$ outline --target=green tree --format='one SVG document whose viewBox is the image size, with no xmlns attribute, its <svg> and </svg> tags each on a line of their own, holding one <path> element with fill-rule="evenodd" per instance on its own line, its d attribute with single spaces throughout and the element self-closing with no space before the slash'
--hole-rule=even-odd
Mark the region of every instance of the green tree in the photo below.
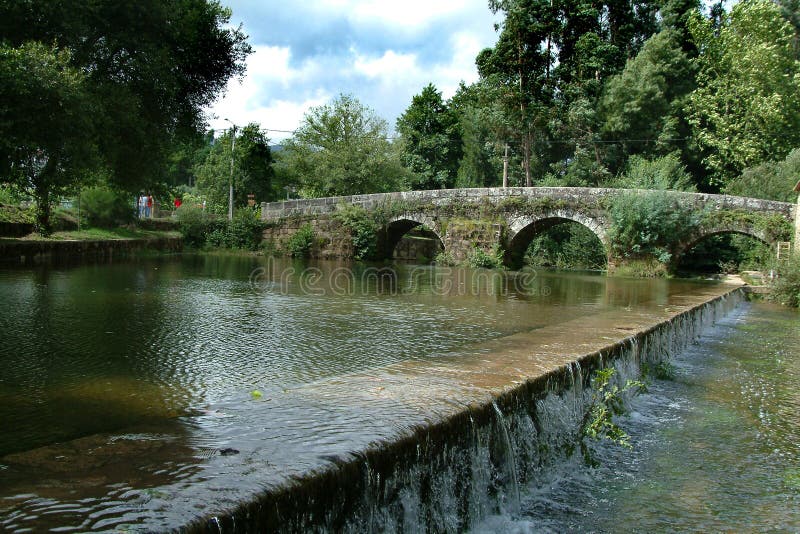
<svg viewBox="0 0 800 534">
<path fill-rule="evenodd" d="M 547 111 L 552 98 L 553 89 L 551 75 L 555 59 L 554 40 L 559 24 L 555 5 L 548 0 L 490 0 L 489 5 L 493 13 L 504 12 L 505 18 L 499 26 L 500 34 L 495 48 L 482 50 L 476 60 L 480 76 L 487 83 L 499 88 L 497 103 L 501 105 L 509 125 L 509 137 L 504 141 L 514 140 L 520 154 L 526 186 L 532 186 L 532 160 L 535 156 L 536 144 L 541 144 L 546 136 Z"/>
<path fill-rule="evenodd" d="M 512 136 L 513 126 L 507 120 L 504 109 L 496 97 L 503 90 L 488 83 L 484 80 L 468 86 L 462 82 L 449 103 L 451 109 L 459 118 L 462 142 L 462 155 L 457 174 L 456 187 L 492 187 L 502 184 L 503 156 L 506 144 Z M 515 170 L 522 165 L 516 165 L 510 169 L 512 177 L 511 183 L 515 183 Z"/>
<path fill-rule="evenodd" d="M 689 116 L 697 142 L 705 151 L 704 163 L 710 172 L 712 183 L 724 185 L 748 167 L 785 157 L 792 148 L 800 145 L 800 68 L 794 48 L 794 28 L 782 18 L 780 8 L 768 0 L 746 0 L 735 5 L 729 15 L 723 16 L 720 29 L 715 29 L 711 21 L 696 16 L 689 22 L 692 35 L 700 50 L 698 58 L 698 88 L 690 95 Z"/>
<path fill-rule="evenodd" d="M 672 153 L 665 156 L 659 157 L 652 160 L 648 160 L 641 156 L 635 155 L 629 159 L 626 172 L 618 177 L 610 184 L 614 187 L 634 189 L 663 190 L 696 191 L 692 178 L 676 153 Z"/>
<path fill-rule="evenodd" d="M 233 157 L 231 157 L 231 131 L 227 130 L 220 138 L 216 139 L 204 159 L 193 168 L 197 178 L 197 188 L 206 198 L 211 211 L 222 214 L 227 213 L 231 175 L 231 164 L 233 159 L 234 207 L 242 207 L 247 205 L 247 194 L 254 194 L 256 202 L 271 201 L 278 199 L 279 193 L 274 182 L 275 172 L 273 166 L 274 162 L 266 134 L 256 123 L 250 123 L 237 133 Z"/>
<path fill-rule="evenodd" d="M 112 184 L 132 191 L 150 187 L 162 181 L 173 141 L 188 133 L 196 132 L 204 121 L 202 109 L 211 104 L 230 78 L 244 72 L 244 59 L 251 50 L 241 30 L 228 25 L 232 13 L 214 0 L 139 0 L 135 2 L 120 2 L 116 0 L 50 0 L 43 2 L 10 0 L 0 3 L 0 38 L 6 46 L 18 47 L 27 42 L 38 41 L 70 52 L 69 61 L 72 67 L 84 73 L 85 89 L 92 99 L 91 127 L 76 127 L 65 135 L 73 138 L 91 136 L 92 131 L 96 132 L 95 145 Z M 5 137 L 9 127 L 3 126 L 0 137 Z"/>
<path fill-rule="evenodd" d="M 751 168 L 745 169 L 741 175 L 729 181 L 723 189 L 726 194 L 767 199 L 788 202 L 795 202 L 798 196 L 793 190 L 800 176 L 800 147 L 789 153 L 784 160 L 776 162 L 766 162 Z"/>
<path fill-rule="evenodd" d="M 684 110 L 688 95 L 695 87 L 695 70 L 689 58 L 681 46 L 681 37 L 678 31 L 667 29 L 650 38 L 636 57 L 628 61 L 623 72 L 608 79 L 599 103 L 599 109 L 604 140 L 616 141 L 610 155 L 612 170 L 618 170 L 631 154 L 662 155 L 681 149 L 685 160 L 694 159 L 688 144 L 684 140 L 691 134 Z"/>
<path fill-rule="evenodd" d="M 281 163 L 285 168 L 284 172 L 299 184 L 301 196 L 309 197 L 333 196 L 394 191 L 407 188 L 408 172 L 401 166 L 398 149 L 388 141 L 388 124 L 369 108 L 350 95 L 340 95 L 329 104 L 316 107 L 307 112 L 300 127 L 286 143 L 281 154 Z"/>
<path fill-rule="evenodd" d="M 0 180 L 14 185 L 32 195 L 37 200 L 37 228 L 43 235 L 49 234 L 51 230 L 50 215 L 52 198 L 75 188 L 81 177 L 93 163 L 94 149 L 92 131 L 88 121 L 93 111 L 82 72 L 71 66 L 70 53 L 37 43 L 27 43 L 17 48 L 0 45 Z"/>
<path fill-rule="evenodd" d="M 420 94 L 414 96 L 411 104 L 397 120 L 397 130 L 402 137 L 402 145 L 401 162 L 415 174 L 411 182 L 412 189 L 427 189 L 452 188 L 455 184 L 462 151 L 462 145 L 458 117 L 444 102 L 441 94 L 433 84 L 428 84 Z"/>
</svg>

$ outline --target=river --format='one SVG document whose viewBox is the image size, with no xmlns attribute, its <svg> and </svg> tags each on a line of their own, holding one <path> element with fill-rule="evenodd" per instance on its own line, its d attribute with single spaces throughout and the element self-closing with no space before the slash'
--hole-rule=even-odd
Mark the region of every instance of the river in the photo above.
<svg viewBox="0 0 800 534">
<path fill-rule="evenodd" d="M 0 523 L 6 531 L 58 528 L 64 531 L 165 529 L 225 508 L 428 420 L 433 421 L 449 407 L 425 399 L 434 390 L 443 399 L 485 395 L 490 385 L 471 381 L 468 388 L 453 378 L 453 370 L 485 359 L 510 339 L 578 322 L 588 325 L 615 312 L 630 318 L 662 313 L 681 295 L 709 290 L 708 282 L 611 279 L 591 274 L 524 273 L 520 275 L 414 266 L 375 267 L 328 263 L 306 263 L 233 256 L 183 255 L 77 267 L 0 270 L 0 423 Z M 696 347 L 676 358 L 676 381 L 654 381 L 648 393 L 633 400 L 633 415 L 625 420 L 636 446 L 632 452 L 600 447 L 602 467 L 592 470 L 566 462 L 550 471 L 564 491 L 542 492 L 546 484 L 523 489 L 522 506 L 515 512 L 491 515 L 475 529 L 615 530 L 632 505 L 627 491 L 641 495 L 643 508 L 657 510 L 646 498 L 663 505 L 667 494 L 681 502 L 710 493 L 708 486 L 664 486 L 692 450 L 700 463 L 715 461 L 744 472 L 760 468 L 741 501 L 765 478 L 783 480 L 781 498 L 770 501 L 776 509 L 797 495 L 796 411 L 798 375 L 790 355 L 798 353 L 796 314 L 748 304 Z M 719 352 L 724 344 L 765 357 L 765 346 L 787 351 L 781 365 L 731 358 Z M 701 529 L 704 509 L 671 506 L 674 529 Z M 719 515 L 741 518 L 729 527 L 754 525 L 752 515 L 726 510 L 724 491 L 709 506 Z M 680 442 L 690 431 L 734 450 L 704 458 L 708 443 Z M 751 442 L 734 440 L 713 425 L 727 424 L 738 439 L 756 436 L 759 455 Z M 794 517 L 789 512 L 775 515 L 776 525 L 789 525 Z M 664 466 L 674 454 L 670 474 L 642 467 Z M 756 418 L 741 419 L 745 406 L 756 411 Z M 633 480 L 650 489 L 629 491 Z M 651 524 L 641 516 L 632 526 Z"/>
</svg>

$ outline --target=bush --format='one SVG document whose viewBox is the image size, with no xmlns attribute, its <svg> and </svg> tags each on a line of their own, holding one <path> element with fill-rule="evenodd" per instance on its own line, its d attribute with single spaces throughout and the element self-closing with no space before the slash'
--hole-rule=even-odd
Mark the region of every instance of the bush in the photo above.
<svg viewBox="0 0 800 534">
<path fill-rule="evenodd" d="M 80 196 L 81 211 L 88 225 L 93 227 L 108 228 L 119 226 L 132 222 L 135 216 L 135 212 L 131 200 L 128 196 L 101 186 L 85 189 Z"/>
<path fill-rule="evenodd" d="M 649 256 L 656 258 L 659 262 L 666 263 L 670 261 L 672 248 L 699 227 L 703 213 L 683 204 L 677 199 L 660 192 L 631 192 L 619 195 L 611 206 L 610 215 L 612 222 L 610 237 L 615 252 L 624 257 L 638 258 Z"/>
<path fill-rule="evenodd" d="M 353 245 L 353 255 L 355 259 L 360 260 L 374 257 L 376 251 L 378 224 L 370 214 L 362 207 L 354 205 L 340 204 L 334 217 L 344 226 L 349 229 Z"/>
<path fill-rule="evenodd" d="M 206 243 L 211 246 L 234 249 L 257 250 L 261 243 L 265 225 L 260 219 L 256 210 L 244 208 L 236 211 L 232 221 L 217 225 L 207 236 Z"/>
<path fill-rule="evenodd" d="M 286 244 L 286 250 L 289 255 L 293 257 L 308 257 L 310 254 L 314 244 L 315 238 L 315 233 L 310 223 L 306 223 L 294 234 L 289 239 Z"/>
<path fill-rule="evenodd" d="M 20 224 L 34 224 L 36 212 L 35 205 L 25 208 L 15 205 L 0 204 L 0 222 Z"/>
<path fill-rule="evenodd" d="M 439 266 L 452 266 L 456 265 L 456 261 L 451 253 L 445 251 L 441 251 L 433 258 L 433 263 Z"/>
<path fill-rule="evenodd" d="M 487 252 L 480 248 L 474 247 L 467 259 L 467 263 L 470 267 L 477 268 L 496 269 L 503 268 L 503 251 L 496 244 L 491 251 Z"/>
<path fill-rule="evenodd" d="M 183 236 L 184 244 L 190 247 L 201 248 L 206 245 L 209 235 L 221 226 L 213 216 L 199 208 L 192 206 L 185 205 L 176 210 L 176 215 L 179 226 L 179 230 Z"/>
<path fill-rule="evenodd" d="M 632 188 L 660 190 L 696 191 L 690 175 L 676 154 L 670 154 L 651 160 L 635 155 L 630 158 L 626 172 L 608 184 L 613 187 L 624 188 Z"/>
<path fill-rule="evenodd" d="M 20 193 L 17 189 L 5 184 L 0 184 L 0 205 L 11 205 L 16 206 L 20 204 L 23 200 L 26 200 L 26 195 Z"/>
<path fill-rule="evenodd" d="M 796 255 L 789 261 L 778 268 L 778 277 L 774 284 L 770 295 L 770 299 L 790 307 L 800 308 L 800 258 Z"/>
</svg>

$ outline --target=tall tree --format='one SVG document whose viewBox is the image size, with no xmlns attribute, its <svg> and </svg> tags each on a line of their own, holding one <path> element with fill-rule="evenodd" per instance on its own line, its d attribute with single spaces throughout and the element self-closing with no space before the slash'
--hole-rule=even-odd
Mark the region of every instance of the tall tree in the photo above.
<svg viewBox="0 0 800 534">
<path fill-rule="evenodd" d="M 682 39 L 679 32 L 667 29 L 650 38 L 636 57 L 628 61 L 624 70 L 607 81 L 599 105 L 604 140 L 615 141 L 609 152 L 611 170 L 618 171 L 624 167 L 626 159 L 632 154 L 662 155 L 678 150 L 682 151 L 685 162 L 694 158 L 685 140 L 691 134 L 684 110 L 688 94 L 695 88 L 695 69 L 682 46 Z"/>
<path fill-rule="evenodd" d="M 433 84 L 428 84 L 420 94 L 414 96 L 411 104 L 397 120 L 397 130 L 402 138 L 401 162 L 415 174 L 411 182 L 412 189 L 426 189 L 451 188 L 455 185 L 462 148 L 461 135 L 458 118 L 442 99 L 442 95 Z"/>
<path fill-rule="evenodd" d="M 698 67 L 698 88 L 690 95 L 689 116 L 697 141 L 706 151 L 704 163 L 711 173 L 711 181 L 722 186 L 742 171 L 765 161 L 783 159 L 791 149 L 800 145 L 800 67 L 794 49 L 794 29 L 781 15 L 780 8 L 768 0 L 748 0 L 736 4 L 729 15 L 724 16 L 718 32 L 711 21 L 695 16 L 690 23 L 691 33 L 701 52 L 696 60 Z"/>
<path fill-rule="evenodd" d="M 70 54 L 38 43 L 28 43 L 16 48 L 0 45 L 0 181 L 13 184 L 35 197 L 37 201 L 37 227 L 42 234 L 50 234 L 50 207 L 52 198 L 74 188 L 82 174 L 92 167 L 95 153 L 91 129 L 87 123 L 94 110 L 85 86 L 85 76 L 70 64 Z"/>
<path fill-rule="evenodd" d="M 237 132 L 234 151 L 231 155 L 232 138 L 230 129 L 215 141 L 203 160 L 194 167 L 198 190 L 207 197 L 211 211 L 222 214 L 226 213 L 229 199 L 229 183 L 233 179 L 234 197 L 234 206 L 242 207 L 247 204 L 248 194 L 253 194 L 257 202 L 277 200 L 280 192 L 276 186 L 272 154 L 266 134 L 256 123 L 250 123 Z M 234 169 L 231 174 L 231 163 Z"/>
<path fill-rule="evenodd" d="M 494 48 L 482 51 L 476 60 L 480 76 L 488 82 L 503 89 L 499 96 L 511 123 L 515 125 L 513 129 L 522 159 L 526 186 L 532 185 L 531 161 L 534 156 L 535 143 L 541 143 L 546 134 L 547 110 L 552 98 L 551 74 L 555 59 L 554 48 L 554 35 L 558 30 L 556 11 L 551 0 L 490 0 L 489 5 L 493 12 L 504 12 L 505 18 L 499 27 L 500 35 Z"/>
<path fill-rule="evenodd" d="M 43 2 L 8 0 L 0 4 L 0 41 L 13 49 L 31 41 L 39 41 L 70 52 L 70 66 L 84 73 L 86 89 L 94 104 L 92 119 L 98 151 L 113 183 L 122 188 L 136 190 L 160 181 L 172 141 L 186 131 L 195 132 L 203 122 L 202 109 L 213 101 L 231 77 L 244 73 L 244 59 L 251 50 L 241 30 L 227 26 L 232 12 L 214 0 L 139 0 L 135 2 L 122 2 L 115 0 L 50 0 Z M 92 128 L 72 131 L 72 136 L 85 136 Z"/>
<path fill-rule="evenodd" d="M 372 110 L 350 95 L 341 95 L 329 104 L 316 107 L 307 112 L 300 127 L 286 143 L 279 157 L 286 173 L 294 178 L 300 186 L 300 193 L 307 197 L 333 196 L 394 191 L 407 187 L 408 172 L 401 166 L 397 149 L 388 141 L 388 124 Z"/>
<path fill-rule="evenodd" d="M 461 150 L 462 154 L 456 177 L 456 187 L 492 187 L 502 184 L 502 161 L 498 155 L 503 153 L 506 144 L 497 142 L 506 138 L 498 129 L 492 101 L 493 88 L 479 82 L 468 86 L 463 81 L 448 104 L 452 112 L 458 117 L 462 143 Z M 505 130 L 504 126 L 500 125 L 499 130 Z M 504 113 L 498 112 L 501 117 Z"/>
</svg>

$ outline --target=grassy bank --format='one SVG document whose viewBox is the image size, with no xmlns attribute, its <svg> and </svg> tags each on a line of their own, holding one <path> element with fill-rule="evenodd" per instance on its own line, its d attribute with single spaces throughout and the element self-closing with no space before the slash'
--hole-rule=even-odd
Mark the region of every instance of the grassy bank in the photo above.
<svg viewBox="0 0 800 534">
<path fill-rule="evenodd" d="M 90 228 L 86 229 L 69 231 L 61 231 L 55 232 L 47 238 L 43 237 L 36 232 L 20 238 L 0 238 L 0 241 L 11 241 L 15 242 L 26 241 L 46 242 L 51 241 L 86 241 L 109 240 L 147 239 L 170 238 L 177 238 L 181 237 L 181 233 L 176 231 L 168 231 L 148 230 L 136 228 L 124 227 L 110 229 Z"/>
</svg>

